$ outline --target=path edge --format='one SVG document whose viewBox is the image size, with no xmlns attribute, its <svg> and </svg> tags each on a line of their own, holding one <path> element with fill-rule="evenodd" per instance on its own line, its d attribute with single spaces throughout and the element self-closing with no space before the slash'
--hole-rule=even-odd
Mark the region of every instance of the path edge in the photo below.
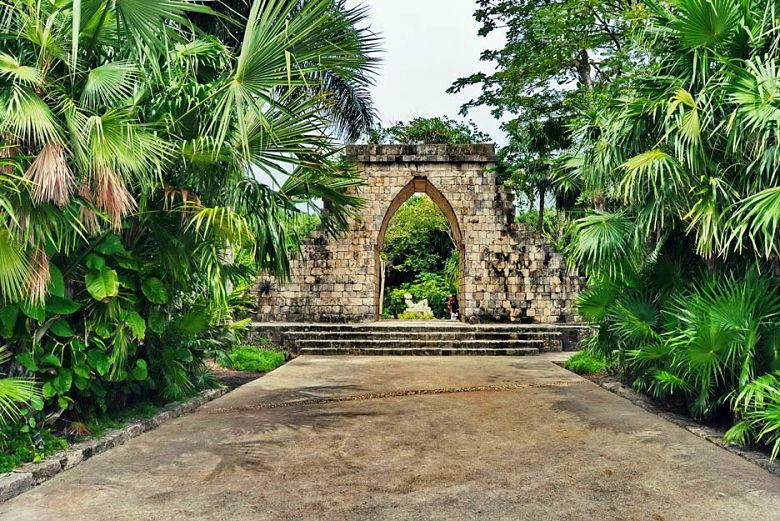
<svg viewBox="0 0 780 521">
<path fill-rule="evenodd" d="M 54 454 L 37 463 L 27 463 L 7 473 L 0 474 L 0 503 L 3 503 L 35 487 L 97 455 L 119 446 L 136 437 L 182 415 L 193 412 L 203 405 L 224 395 L 230 391 L 229 387 L 223 386 L 218 388 L 208 389 L 185 401 L 173 402 L 162 407 L 159 412 L 150 418 L 134 421 L 121 428 L 108 430 L 104 436 L 75 444 L 63 451 Z"/>
<path fill-rule="evenodd" d="M 658 416 L 717 446 L 743 458 L 776 476 L 780 477 L 780 460 L 772 461 L 767 453 L 758 450 L 725 442 L 723 438 L 725 430 L 703 425 L 683 415 L 671 412 L 655 404 L 652 400 L 619 381 L 599 381 L 589 380 L 601 387 L 641 408 Z"/>
</svg>

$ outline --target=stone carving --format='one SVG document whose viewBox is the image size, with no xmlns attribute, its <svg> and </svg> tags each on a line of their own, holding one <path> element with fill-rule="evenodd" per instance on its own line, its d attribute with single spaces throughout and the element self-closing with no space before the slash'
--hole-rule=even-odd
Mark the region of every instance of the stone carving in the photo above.
<svg viewBox="0 0 780 521">
<path fill-rule="evenodd" d="M 270 293 L 257 292 L 257 319 L 268 322 L 358 322 L 378 319 L 381 266 L 379 257 L 386 227 L 396 210 L 415 193 L 425 193 L 438 204 L 450 222 L 460 258 L 460 282 L 458 290 L 461 318 L 470 322 L 571 323 L 579 321 L 575 311 L 576 297 L 585 280 L 577 273 L 569 271 L 561 255 L 543 239 L 513 221 L 514 205 L 512 194 L 497 183 L 492 168 L 495 156 L 493 145 L 360 145 L 347 147 L 347 155 L 364 177 L 365 185 L 356 192 L 367 201 L 361 215 L 352 221 L 350 233 L 335 239 L 318 232 L 304 244 L 301 256 L 291 262 L 292 278 L 288 283 L 274 282 Z"/>
<path fill-rule="evenodd" d="M 407 293 L 404 296 L 406 308 L 406 313 L 415 313 L 425 315 L 432 314 L 432 310 L 429 306 L 428 300 L 424 299 L 416 303 L 414 303 L 412 295 Z"/>
</svg>

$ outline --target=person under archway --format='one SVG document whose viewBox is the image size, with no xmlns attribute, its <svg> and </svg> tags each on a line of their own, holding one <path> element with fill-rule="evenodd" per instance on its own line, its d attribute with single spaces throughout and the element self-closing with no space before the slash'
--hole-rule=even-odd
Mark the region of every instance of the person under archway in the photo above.
<svg viewBox="0 0 780 521">
<path fill-rule="evenodd" d="M 450 315 L 450 321 L 457 321 L 459 318 L 459 304 L 458 299 L 456 294 L 451 294 L 447 300 L 447 304 Z"/>
</svg>

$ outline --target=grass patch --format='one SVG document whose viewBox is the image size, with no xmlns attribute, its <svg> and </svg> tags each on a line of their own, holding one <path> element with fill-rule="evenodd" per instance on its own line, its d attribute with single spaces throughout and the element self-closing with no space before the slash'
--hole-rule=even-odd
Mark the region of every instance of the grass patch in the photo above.
<svg viewBox="0 0 780 521">
<path fill-rule="evenodd" d="M 435 317 L 433 313 L 429 313 L 409 312 L 405 311 L 405 312 L 399 314 L 398 317 L 399 320 L 435 320 Z"/>
<path fill-rule="evenodd" d="M 44 429 L 39 433 L 23 433 L 18 429 L 18 425 L 11 424 L 0 427 L 0 473 L 8 472 L 25 463 L 41 461 L 45 457 L 68 448 L 67 439 L 54 434 L 48 429 Z"/>
<path fill-rule="evenodd" d="M 103 436 L 107 430 L 120 428 L 132 421 L 151 418 L 160 410 L 160 406 L 148 402 L 144 403 L 142 402 L 127 407 L 119 411 L 102 416 L 92 417 L 81 423 L 74 422 L 75 426 L 72 424 L 71 429 L 77 433 L 79 428 L 84 428 L 84 434 L 78 438 L 98 438 Z"/>
<path fill-rule="evenodd" d="M 577 353 L 571 357 L 565 362 L 564 367 L 573 372 L 582 375 L 591 375 L 606 372 L 607 368 L 606 362 L 602 359 L 585 350 Z"/>
<path fill-rule="evenodd" d="M 60 423 L 58 427 L 45 427 L 37 432 L 21 432 L 19 424 L 10 424 L 0 427 L 0 473 L 8 472 L 25 463 L 40 461 L 46 457 L 59 451 L 67 450 L 71 444 L 94 438 L 100 438 L 110 429 L 120 428 L 132 421 L 152 417 L 159 411 L 160 406 L 146 402 L 132 405 L 119 411 L 101 416 L 90 417 L 82 421 L 78 420 L 64 424 Z"/>
<path fill-rule="evenodd" d="M 278 351 L 260 348 L 253 346 L 238 346 L 231 351 L 227 356 L 223 357 L 219 360 L 219 364 L 224 367 L 240 371 L 261 373 L 269 372 L 279 367 L 285 363 L 285 355 Z"/>
</svg>

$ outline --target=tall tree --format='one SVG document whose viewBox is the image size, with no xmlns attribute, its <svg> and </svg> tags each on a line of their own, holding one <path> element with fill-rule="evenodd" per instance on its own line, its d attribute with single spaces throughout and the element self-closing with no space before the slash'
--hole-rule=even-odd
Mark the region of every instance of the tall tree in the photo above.
<svg viewBox="0 0 780 521">
<path fill-rule="evenodd" d="M 516 189 L 521 192 L 528 186 L 535 186 L 542 208 L 545 195 L 553 182 L 550 165 L 571 139 L 566 134 L 569 121 L 573 114 L 585 109 L 635 61 L 631 44 L 632 19 L 645 16 L 635 0 L 602 1 L 591 0 L 479 0 L 475 17 L 482 25 L 479 32 L 483 37 L 498 30 L 506 34 L 506 44 L 500 49 L 483 51 L 482 60 L 496 64 L 496 70 L 493 74 L 478 73 L 458 79 L 447 92 L 455 93 L 474 85 L 481 86 L 482 93 L 461 107 L 464 114 L 477 105 L 490 107 L 496 117 L 511 116 L 505 127 L 510 137 L 509 147 L 498 155 L 509 162 L 502 167 L 517 184 Z"/>
<path fill-rule="evenodd" d="M 631 50 L 627 36 L 632 27 L 628 19 L 638 3 L 634 0 L 601 1 L 597 0 L 478 0 L 478 9 L 475 13 L 476 20 L 482 24 L 479 34 L 485 36 L 495 31 L 506 33 L 506 43 L 501 49 L 484 51 L 481 60 L 496 64 L 496 73 L 478 73 L 458 79 L 448 91 L 457 93 L 467 86 L 478 85 L 482 87 L 482 94 L 464 105 L 463 111 L 476 106 L 487 106 L 492 108 L 496 117 L 508 113 L 525 121 L 532 121 L 570 111 L 566 107 L 566 100 L 581 91 L 590 92 L 601 83 L 608 82 L 621 75 L 627 65 Z"/>
</svg>

